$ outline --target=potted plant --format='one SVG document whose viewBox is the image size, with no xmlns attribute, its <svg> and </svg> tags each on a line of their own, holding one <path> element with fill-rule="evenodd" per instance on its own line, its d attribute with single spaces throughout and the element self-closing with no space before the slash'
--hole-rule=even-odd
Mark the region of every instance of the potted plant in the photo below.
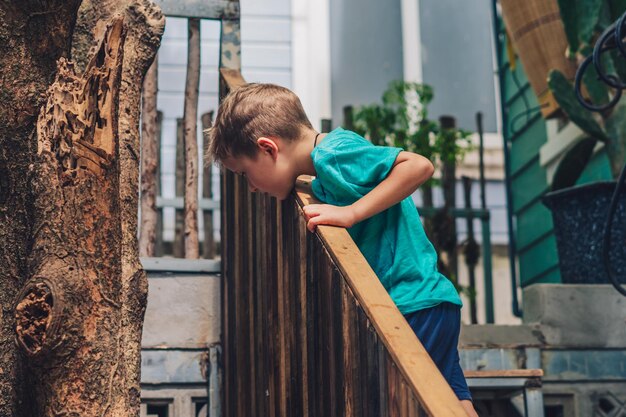
<svg viewBox="0 0 626 417">
<path fill-rule="evenodd" d="M 591 55 L 593 50 L 592 44 L 599 34 L 624 12 L 624 6 L 619 9 L 614 2 L 596 1 L 597 7 L 584 11 L 572 7 L 562 0 L 560 4 L 562 17 L 569 44 L 567 54 L 582 63 L 581 68 L 584 72 L 581 79 L 586 100 L 602 111 L 592 111 L 579 100 L 574 87 L 559 70 L 550 71 L 548 84 L 561 109 L 570 121 L 576 124 L 586 135 L 565 153 L 555 172 L 550 193 L 545 194 L 544 202 L 552 211 L 562 279 L 564 283 L 607 283 L 607 274 L 602 262 L 603 230 L 607 217 L 610 200 L 616 185 L 616 181 L 605 181 L 582 185 L 575 185 L 601 143 L 608 159 L 612 178 L 617 178 L 626 160 L 626 100 L 619 97 L 621 91 L 613 89 L 600 79 L 591 60 L 581 61 Z M 621 282 L 626 283 L 626 193 L 622 193 L 612 225 L 610 263 L 615 276 L 621 277 Z M 612 83 L 626 81 L 626 57 L 609 52 L 602 54 L 602 66 L 609 75 L 608 80 Z M 612 35 L 608 32 L 597 41 L 601 42 Z"/>
</svg>

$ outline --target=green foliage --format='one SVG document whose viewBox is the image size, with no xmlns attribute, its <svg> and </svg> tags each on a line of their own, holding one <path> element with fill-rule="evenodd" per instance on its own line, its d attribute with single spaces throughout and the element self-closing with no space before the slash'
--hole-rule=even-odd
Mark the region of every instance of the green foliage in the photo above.
<svg viewBox="0 0 626 417">
<path fill-rule="evenodd" d="M 612 109 L 601 113 L 594 113 L 583 107 L 577 99 L 573 85 L 558 70 L 552 70 L 548 78 L 548 84 L 556 100 L 567 117 L 588 135 L 566 152 L 557 169 L 552 186 L 555 190 L 574 185 L 589 162 L 597 141 L 603 142 L 611 165 L 612 174 L 615 178 L 624 162 L 624 151 L 626 144 L 626 106 L 619 104 Z M 626 0 L 558 0 L 560 11 L 569 45 L 569 56 L 579 62 L 593 53 L 593 43 L 604 30 L 626 11 Z M 583 77 L 584 92 L 592 103 L 597 106 L 607 103 L 614 92 L 604 83 L 598 79 L 598 75 L 593 65 L 589 65 Z M 622 80 L 626 80 L 626 63 L 622 57 L 615 53 L 602 53 L 602 68 L 606 74 L 613 74 Z"/>
<path fill-rule="evenodd" d="M 354 130 L 368 139 L 375 145 L 385 145 L 399 147 L 411 152 L 417 153 L 429 159 L 435 164 L 446 161 L 460 161 L 466 152 L 471 149 L 470 142 L 471 132 L 460 129 L 442 129 L 438 122 L 428 119 L 427 105 L 433 100 L 433 91 L 431 87 L 425 84 L 415 83 L 398 80 L 391 82 L 382 96 L 382 103 L 363 106 L 356 108 L 353 119 Z"/>
<path fill-rule="evenodd" d="M 576 96 L 573 86 L 560 71 L 554 70 L 550 72 L 548 79 L 548 84 L 556 100 L 561 108 L 567 115 L 571 121 L 592 137 L 604 142 L 608 140 L 602 128 L 594 118 L 592 113 L 581 105 Z"/>
</svg>

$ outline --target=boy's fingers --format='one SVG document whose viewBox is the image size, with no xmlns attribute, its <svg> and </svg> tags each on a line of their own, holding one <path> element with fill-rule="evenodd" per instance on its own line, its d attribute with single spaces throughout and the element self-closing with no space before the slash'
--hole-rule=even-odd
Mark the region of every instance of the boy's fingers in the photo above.
<svg viewBox="0 0 626 417">
<path fill-rule="evenodd" d="M 319 210 L 315 210 L 317 209 L 319 205 L 307 205 L 309 206 L 304 206 L 303 209 L 304 214 L 309 218 L 316 217 L 314 216 L 319 216 L 320 214 Z"/>
</svg>

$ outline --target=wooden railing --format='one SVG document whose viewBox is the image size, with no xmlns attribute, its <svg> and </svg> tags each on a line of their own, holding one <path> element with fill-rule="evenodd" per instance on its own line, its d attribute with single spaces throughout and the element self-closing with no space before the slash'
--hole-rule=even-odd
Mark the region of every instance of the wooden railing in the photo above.
<svg viewBox="0 0 626 417">
<path fill-rule="evenodd" d="M 315 234 L 308 232 L 301 208 L 313 200 L 306 179 L 301 180 L 293 197 L 281 202 L 266 195 L 249 192 L 245 180 L 225 171 L 222 178 L 223 353 L 224 381 L 224 417 L 275 416 L 321 417 L 348 416 L 406 416 L 461 417 L 465 415 L 456 397 L 422 346 L 345 229 L 321 225 Z M 222 72 L 225 89 L 232 88 L 244 82 L 237 72 Z"/>
</svg>

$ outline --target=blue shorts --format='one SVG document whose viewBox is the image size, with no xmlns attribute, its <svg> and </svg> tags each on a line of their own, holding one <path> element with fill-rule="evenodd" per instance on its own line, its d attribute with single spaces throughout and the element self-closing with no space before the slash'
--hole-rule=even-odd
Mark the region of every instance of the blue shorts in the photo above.
<svg viewBox="0 0 626 417">
<path fill-rule="evenodd" d="M 458 344 L 460 329 L 460 307 L 451 303 L 445 302 L 433 307 L 407 314 L 405 318 L 455 393 L 460 400 L 471 400 L 472 398 L 460 365 L 460 360 L 458 350 Z"/>
</svg>

